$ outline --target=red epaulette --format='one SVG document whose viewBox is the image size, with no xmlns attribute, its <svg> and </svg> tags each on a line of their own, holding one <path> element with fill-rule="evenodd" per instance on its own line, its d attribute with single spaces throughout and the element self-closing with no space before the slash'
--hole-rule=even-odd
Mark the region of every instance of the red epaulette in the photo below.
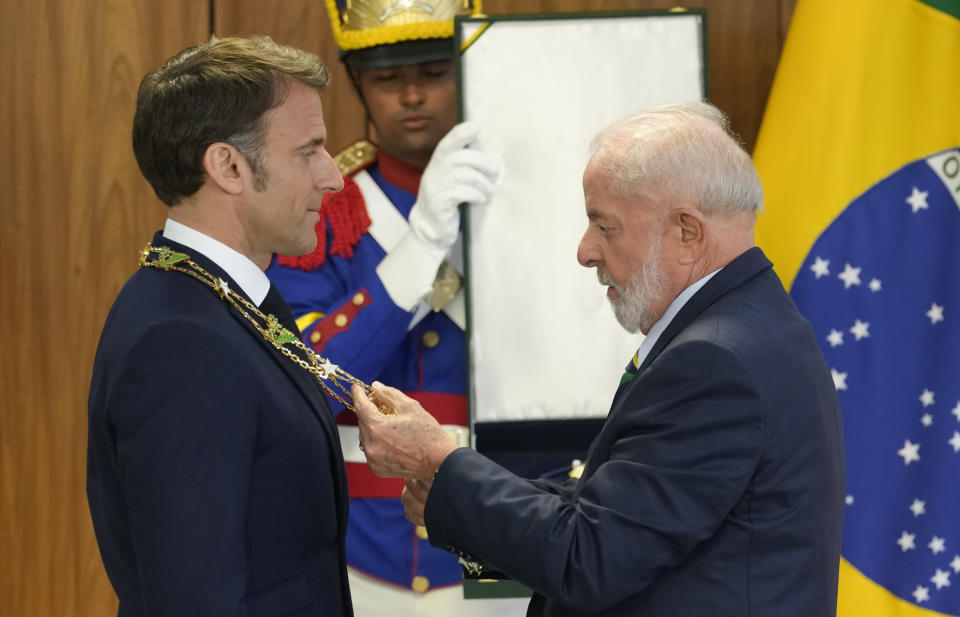
<svg viewBox="0 0 960 617">
<path fill-rule="evenodd" d="M 333 158 L 344 178 L 344 188 L 339 192 L 326 195 L 321 205 L 320 219 L 316 225 L 317 245 L 314 251 L 305 255 L 294 257 L 277 255 L 277 264 L 309 271 L 320 267 L 325 261 L 328 253 L 343 257 L 352 257 L 355 247 L 361 238 L 367 231 L 371 223 L 362 193 L 350 176 L 360 170 L 368 166 L 376 159 L 377 147 L 366 140 L 359 140 L 339 153 Z M 326 227 L 329 222 L 332 240 L 328 252 Z"/>
</svg>

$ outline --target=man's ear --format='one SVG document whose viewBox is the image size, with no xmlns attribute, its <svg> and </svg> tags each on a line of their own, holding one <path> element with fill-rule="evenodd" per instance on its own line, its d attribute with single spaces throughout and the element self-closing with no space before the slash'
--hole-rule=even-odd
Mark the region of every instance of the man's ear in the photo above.
<svg viewBox="0 0 960 617">
<path fill-rule="evenodd" d="M 702 212 L 696 208 L 684 207 L 673 210 L 669 215 L 669 222 L 679 231 L 679 247 L 684 256 L 682 263 L 692 263 L 699 259 L 706 245 L 706 218 Z"/>
<path fill-rule="evenodd" d="M 245 181 L 245 176 L 250 173 L 249 166 L 245 158 L 236 148 L 229 144 L 222 142 L 215 142 L 208 147 L 203 158 L 204 169 L 210 180 L 226 193 L 236 195 L 243 192 Z"/>
</svg>

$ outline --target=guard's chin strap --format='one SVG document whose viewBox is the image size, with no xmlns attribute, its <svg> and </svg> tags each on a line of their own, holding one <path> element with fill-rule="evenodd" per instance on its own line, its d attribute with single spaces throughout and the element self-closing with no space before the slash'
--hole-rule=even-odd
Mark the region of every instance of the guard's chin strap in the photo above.
<svg viewBox="0 0 960 617">
<path fill-rule="evenodd" d="M 376 128 L 373 122 L 368 105 L 364 97 L 360 86 L 359 77 L 356 68 L 351 66 L 348 62 L 344 61 L 343 63 L 352 85 L 364 109 L 365 113 L 364 138 L 371 142 L 370 127 Z"/>
</svg>

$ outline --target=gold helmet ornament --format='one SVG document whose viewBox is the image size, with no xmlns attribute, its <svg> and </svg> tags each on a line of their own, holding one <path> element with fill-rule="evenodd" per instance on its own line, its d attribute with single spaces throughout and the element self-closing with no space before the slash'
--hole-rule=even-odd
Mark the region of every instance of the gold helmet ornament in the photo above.
<svg viewBox="0 0 960 617">
<path fill-rule="evenodd" d="M 480 15 L 482 8 L 482 0 L 326 0 L 335 40 L 341 51 L 341 60 L 353 68 L 377 68 L 452 59 L 453 55 L 453 20 L 456 15 Z"/>
</svg>

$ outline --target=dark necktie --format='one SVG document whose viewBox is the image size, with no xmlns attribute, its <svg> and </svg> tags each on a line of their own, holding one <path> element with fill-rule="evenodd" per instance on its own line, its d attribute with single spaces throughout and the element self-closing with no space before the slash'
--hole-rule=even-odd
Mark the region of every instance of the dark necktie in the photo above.
<svg viewBox="0 0 960 617">
<path fill-rule="evenodd" d="M 273 314 L 279 321 L 282 326 L 291 332 L 298 338 L 302 339 L 302 334 L 297 325 L 290 308 L 275 285 L 272 282 L 267 295 L 259 307 L 262 312 L 267 315 Z M 305 348 L 300 348 L 290 344 L 283 346 L 304 361 L 310 363 L 313 359 L 306 356 L 314 353 Z M 322 387 L 315 379 L 308 377 L 323 399 L 326 395 Z M 304 376 L 309 375 L 305 370 Z"/>
<path fill-rule="evenodd" d="M 639 362 L 639 348 L 626 367 L 619 384 L 622 385 L 630 381 L 638 374 Z"/>
<path fill-rule="evenodd" d="M 285 328 L 289 330 L 300 339 L 301 333 L 294 319 L 290 308 L 275 285 L 271 283 L 268 293 L 259 308 L 265 315 L 273 314 Z"/>
<path fill-rule="evenodd" d="M 275 285 L 271 283 L 270 288 L 266 297 L 259 307 L 262 312 L 267 315 L 273 314 L 279 321 L 282 326 L 294 334 L 298 339 L 302 339 L 302 334 L 297 325 L 290 308 Z M 306 350 L 295 346 L 291 344 L 288 344 L 284 347 L 289 350 L 303 360 L 310 362 L 312 358 L 308 358 L 306 354 L 312 354 L 312 352 Z"/>
</svg>

